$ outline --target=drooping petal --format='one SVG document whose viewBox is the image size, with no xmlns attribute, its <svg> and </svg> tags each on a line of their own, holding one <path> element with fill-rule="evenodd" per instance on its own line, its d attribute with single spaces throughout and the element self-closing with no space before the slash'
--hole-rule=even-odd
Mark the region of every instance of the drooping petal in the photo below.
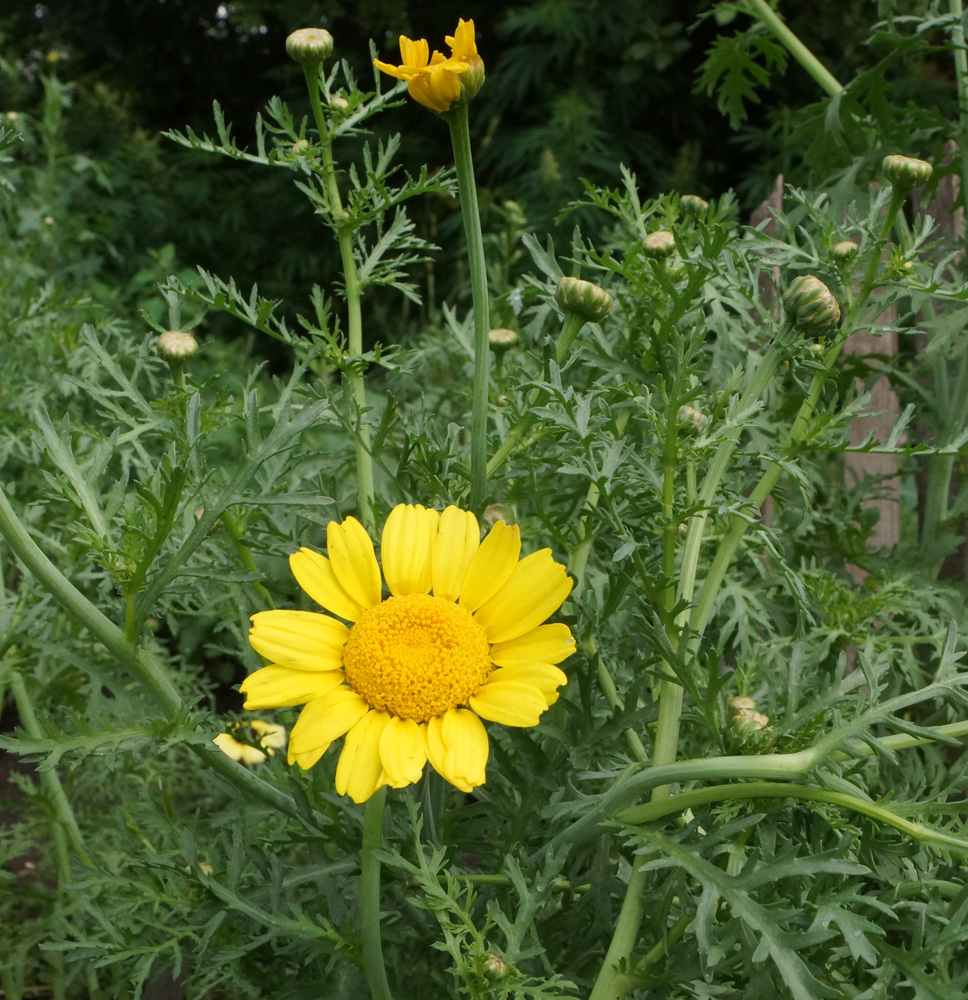
<svg viewBox="0 0 968 1000">
<path fill-rule="evenodd" d="M 509 526 L 503 521 L 498 521 L 480 545 L 467 570 L 460 593 L 459 604 L 472 613 L 476 611 L 501 589 L 510 579 L 515 570 L 520 552 L 520 530 L 517 525 Z"/>
<path fill-rule="evenodd" d="M 349 596 L 366 611 L 380 602 L 382 589 L 379 565 L 376 559 L 372 542 L 364 527 L 354 517 L 348 517 L 342 522 L 330 521 L 327 526 L 327 546 L 332 569 L 338 581 Z"/>
<path fill-rule="evenodd" d="M 491 649 L 491 659 L 497 666 L 506 667 L 537 662 L 555 664 L 560 663 L 575 652 L 575 640 L 568 626 L 559 623 L 540 626 L 514 639 L 494 644 Z"/>
<path fill-rule="evenodd" d="M 325 744 L 310 751 L 298 752 L 294 752 L 292 746 L 290 745 L 287 757 L 289 766 L 296 764 L 305 771 L 315 765 L 328 749 L 331 744 Z"/>
<path fill-rule="evenodd" d="M 571 591 L 573 583 L 562 565 L 553 560 L 550 549 L 543 549 L 524 558 L 517 564 L 511 577 L 491 599 L 476 611 L 475 619 L 484 629 L 490 642 L 499 643 L 518 638 L 535 628 L 558 609 Z"/>
<path fill-rule="evenodd" d="M 296 753 L 303 753 L 329 743 L 346 733 L 370 710 L 370 706 L 352 689 L 341 686 L 308 703 L 301 713 L 290 735 L 290 749 Z"/>
<path fill-rule="evenodd" d="M 482 685 L 469 701 L 471 708 L 482 718 L 509 726 L 526 727 L 537 725 L 541 714 L 548 708 L 545 697 L 537 687 L 523 682 L 500 681 Z"/>
<path fill-rule="evenodd" d="M 431 572 L 431 554 L 440 516 L 437 511 L 418 505 L 399 504 L 391 512 L 384 526 L 381 543 L 381 559 L 384 576 L 390 593 L 395 596 L 406 596 L 429 593 L 432 581 Z"/>
<path fill-rule="evenodd" d="M 386 712 L 371 710 L 358 721 L 348 732 L 339 760 L 335 777 L 335 788 L 340 795 L 349 795 L 357 804 L 366 801 L 386 780 L 380 754 L 380 743 L 382 735 L 391 718 Z"/>
<path fill-rule="evenodd" d="M 317 613 L 294 610 L 270 610 L 251 615 L 252 626 L 249 638 L 250 643 L 257 652 L 277 665 L 299 670 L 318 671 L 338 670 L 342 668 L 342 651 L 349 634 L 347 626 L 335 619 Z"/>
<path fill-rule="evenodd" d="M 287 707 L 303 704 L 317 699 L 342 683 L 345 679 L 342 671 L 304 671 L 276 665 L 269 665 L 254 672 L 244 679 L 239 691 L 247 696 L 243 707 L 248 710 Z"/>
<path fill-rule="evenodd" d="M 388 75 L 398 79 L 408 80 L 415 74 L 411 68 L 404 66 L 397 66 L 378 60 L 374 60 L 373 63 L 377 68 Z"/>
<path fill-rule="evenodd" d="M 356 622 L 365 609 L 347 593 L 336 577 L 329 559 L 311 549 L 304 547 L 289 557 L 290 568 L 300 587 L 319 605 L 348 621 Z"/>
<path fill-rule="evenodd" d="M 388 783 L 391 787 L 398 788 L 415 783 L 420 780 L 427 757 L 426 727 L 417 723 L 413 720 L 399 717 L 391 717 L 380 737 L 379 752 Z"/>
<path fill-rule="evenodd" d="M 448 781 L 464 792 L 470 792 L 477 786 L 485 783 L 485 772 L 489 749 L 487 733 L 479 718 L 467 709 L 451 709 L 442 716 L 432 717 L 427 724 L 427 740 L 428 758 L 433 767 Z"/>
<path fill-rule="evenodd" d="M 558 687 L 567 683 L 567 677 L 558 667 L 548 663 L 532 662 L 525 665 L 508 666 L 495 671 L 487 678 L 487 684 L 507 682 L 518 682 L 528 684 L 540 691 L 549 707 L 558 700 Z"/>
<path fill-rule="evenodd" d="M 431 559 L 433 590 L 434 595 L 455 602 L 460 594 L 466 573 L 480 545 L 480 531 L 477 519 L 473 513 L 451 505 L 441 513 L 437 534 L 433 546 Z"/>
</svg>

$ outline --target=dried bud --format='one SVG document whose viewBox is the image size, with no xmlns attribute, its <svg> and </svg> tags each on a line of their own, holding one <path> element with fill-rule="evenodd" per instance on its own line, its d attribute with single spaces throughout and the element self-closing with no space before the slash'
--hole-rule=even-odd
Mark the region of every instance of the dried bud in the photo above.
<svg viewBox="0 0 968 1000">
<path fill-rule="evenodd" d="M 811 275 L 803 275 L 796 278 L 789 286 L 784 296 L 784 304 L 791 320 L 798 329 L 813 336 L 824 336 L 834 331 L 840 322 L 841 314 L 839 305 L 827 286 L 817 278 Z"/>
<path fill-rule="evenodd" d="M 643 240 L 643 247 L 645 255 L 652 259 L 664 259 L 670 257 L 676 250 L 675 237 L 670 231 L 661 230 L 648 234 Z"/>
<path fill-rule="evenodd" d="M 484 973 L 487 978 L 491 980 L 496 980 L 501 979 L 507 976 L 509 969 L 508 963 L 501 956 L 490 950 L 484 964 Z"/>
<path fill-rule="evenodd" d="M 739 710 L 756 710 L 756 703 L 752 698 L 745 696 L 734 695 L 729 698 L 729 703 L 732 708 Z"/>
<path fill-rule="evenodd" d="M 333 48 L 333 38 L 329 32 L 321 28 L 303 28 L 293 32 L 286 38 L 286 52 L 294 60 L 306 66 L 312 66 L 321 62 L 331 55 Z"/>
<path fill-rule="evenodd" d="M 577 314 L 587 321 L 598 322 L 610 311 L 613 302 L 612 297 L 608 292 L 593 283 L 572 277 L 563 277 L 559 282 L 555 292 L 555 300 L 564 312 Z"/>
<path fill-rule="evenodd" d="M 734 715 L 732 722 L 733 728 L 742 733 L 750 733 L 765 729 L 769 724 L 769 717 L 753 709 L 741 708 Z"/>
<path fill-rule="evenodd" d="M 885 157 L 882 163 L 882 170 L 887 180 L 896 187 L 908 190 L 927 182 L 931 176 L 933 171 L 932 165 L 926 161 L 901 155 L 896 154 Z"/>
<path fill-rule="evenodd" d="M 517 344 L 519 340 L 519 336 L 514 330 L 503 328 L 495 328 L 488 331 L 488 341 L 491 350 L 499 353 L 503 353 Z"/>
<path fill-rule="evenodd" d="M 854 259 L 857 255 L 859 249 L 857 244 L 850 240 L 844 240 L 835 244 L 830 250 L 830 255 L 835 261 L 842 262 L 848 262 Z"/>
<path fill-rule="evenodd" d="M 291 153 L 296 156 L 303 156 L 310 150 L 311 146 L 310 142 L 307 139 L 303 138 L 296 141 L 291 148 Z"/>
<path fill-rule="evenodd" d="M 680 199 L 680 207 L 684 214 L 688 216 L 697 216 L 704 213 L 709 207 L 708 201 L 696 195 L 683 195 Z"/>
<path fill-rule="evenodd" d="M 482 537 L 493 528 L 498 521 L 503 521 L 510 525 L 514 523 L 511 515 L 502 504 L 492 504 L 484 509 L 481 520 L 481 529 Z"/>
<path fill-rule="evenodd" d="M 198 342 L 190 331 L 169 330 L 159 336 L 157 342 L 158 352 L 163 359 L 170 362 L 183 362 L 194 356 L 198 349 Z"/>
</svg>

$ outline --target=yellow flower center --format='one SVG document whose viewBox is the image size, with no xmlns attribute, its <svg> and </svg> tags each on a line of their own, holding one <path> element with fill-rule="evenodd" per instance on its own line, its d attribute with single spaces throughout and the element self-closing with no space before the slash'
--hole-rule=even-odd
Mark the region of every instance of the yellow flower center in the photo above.
<svg viewBox="0 0 968 1000">
<path fill-rule="evenodd" d="M 391 598 L 363 613 L 352 627 L 343 652 L 343 666 L 348 681 L 370 706 L 421 723 L 467 702 L 491 672 L 490 648 L 484 630 L 466 609 L 450 601 L 429 594 Z"/>
</svg>

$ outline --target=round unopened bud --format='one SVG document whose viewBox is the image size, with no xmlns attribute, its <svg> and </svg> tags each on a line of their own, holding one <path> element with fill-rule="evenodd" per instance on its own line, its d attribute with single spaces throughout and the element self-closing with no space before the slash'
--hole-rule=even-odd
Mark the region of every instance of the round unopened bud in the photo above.
<svg viewBox="0 0 968 1000">
<path fill-rule="evenodd" d="M 788 314 L 795 326 L 803 332 L 816 336 L 823 336 L 832 332 L 840 322 L 841 314 L 839 304 L 827 286 L 813 275 L 801 275 L 792 282 L 784 295 L 784 304 Z"/>
<path fill-rule="evenodd" d="M 702 214 L 709 208 L 709 202 L 699 196 L 690 194 L 684 195 L 680 198 L 680 207 L 684 214 L 695 216 Z"/>
<path fill-rule="evenodd" d="M 670 231 L 661 230 L 649 234 L 643 238 L 643 249 L 646 256 L 652 259 L 664 259 L 670 257 L 676 250 L 675 237 Z"/>
<path fill-rule="evenodd" d="M 159 336 L 157 342 L 158 352 L 163 359 L 170 362 L 182 362 L 194 356 L 198 349 L 198 342 L 190 331 L 169 330 Z"/>
<path fill-rule="evenodd" d="M 286 40 L 286 52 L 294 60 L 304 65 L 313 65 L 321 62 L 330 56 L 333 50 L 333 38 L 329 32 L 321 28 L 302 28 L 291 33 Z"/>
<path fill-rule="evenodd" d="M 517 344 L 519 340 L 518 334 L 513 330 L 505 328 L 495 328 L 488 331 L 488 340 L 490 348 L 495 352 L 502 353 L 508 350 Z"/>
<path fill-rule="evenodd" d="M 684 405 L 679 408 L 677 415 L 678 422 L 682 427 L 700 430 L 704 427 L 707 422 L 707 418 L 701 411 L 690 405 Z"/>
<path fill-rule="evenodd" d="M 337 96 L 332 98 L 329 103 L 330 107 L 334 110 L 339 111 L 343 111 L 349 109 L 349 103 L 345 98 Z"/>
<path fill-rule="evenodd" d="M 467 59 L 468 69 L 458 77 L 462 97 L 465 101 L 472 99 L 481 88 L 485 80 L 485 66 L 480 56 L 476 54 Z"/>
<path fill-rule="evenodd" d="M 843 240 L 835 244 L 830 250 L 830 256 L 835 260 L 839 262 L 848 262 L 854 259 L 857 255 L 859 249 L 857 244 L 850 240 Z"/>
<path fill-rule="evenodd" d="M 611 309 L 613 302 L 612 296 L 598 285 L 573 277 L 563 277 L 559 282 L 555 292 L 555 300 L 563 311 L 577 314 L 587 321 L 594 322 L 600 321 Z"/>
<path fill-rule="evenodd" d="M 506 977 L 509 971 L 509 965 L 502 957 L 493 951 L 489 951 L 484 964 L 484 973 L 487 978 L 491 980 L 497 980 Z"/>
<path fill-rule="evenodd" d="M 908 190 L 927 182 L 931 176 L 933 171 L 932 165 L 926 161 L 897 154 L 886 156 L 882 162 L 882 170 L 886 178 L 896 187 Z"/>
<path fill-rule="evenodd" d="M 746 708 L 741 708 L 735 713 L 732 723 L 734 728 L 741 733 L 750 733 L 765 729 L 769 724 L 769 717 L 755 710 Z"/>
<path fill-rule="evenodd" d="M 747 696 L 734 695 L 729 698 L 729 703 L 732 708 L 740 710 L 744 709 L 751 710 L 756 710 L 756 702 L 751 698 Z"/>
<path fill-rule="evenodd" d="M 310 150 L 311 146 L 310 142 L 307 139 L 303 138 L 294 142 L 291 148 L 291 153 L 296 156 L 303 156 Z"/>
</svg>

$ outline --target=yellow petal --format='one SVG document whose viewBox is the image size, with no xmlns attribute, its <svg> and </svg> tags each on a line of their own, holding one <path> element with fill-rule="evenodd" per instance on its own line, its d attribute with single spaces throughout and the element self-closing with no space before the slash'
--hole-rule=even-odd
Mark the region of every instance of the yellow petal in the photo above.
<svg viewBox="0 0 968 1000">
<path fill-rule="evenodd" d="M 271 756 L 274 749 L 279 749 L 287 745 L 287 734 L 284 726 L 258 719 L 254 719 L 249 723 L 252 730 L 261 737 L 258 740 L 259 746 L 266 750 Z"/>
<path fill-rule="evenodd" d="M 435 769 L 448 781 L 464 792 L 469 792 L 485 782 L 485 770 L 489 752 L 489 745 L 486 730 L 478 717 L 466 709 L 450 709 L 444 716 L 431 718 L 427 724 L 427 740 L 428 758 Z"/>
<path fill-rule="evenodd" d="M 308 703 L 301 713 L 290 735 L 290 749 L 293 753 L 300 754 L 330 743 L 350 730 L 371 708 L 352 688 L 339 687 Z"/>
<path fill-rule="evenodd" d="M 412 77 L 408 83 L 408 92 L 413 99 L 424 106 L 436 112 L 441 113 L 448 111 L 450 107 L 450 102 L 441 99 L 427 75 Z"/>
<path fill-rule="evenodd" d="M 392 717 L 384 729 L 380 738 L 379 753 L 388 783 L 391 787 L 398 788 L 415 783 L 420 780 L 427 757 L 426 727 L 418 724 L 414 720 Z"/>
<path fill-rule="evenodd" d="M 290 745 L 288 755 L 288 763 L 290 766 L 297 764 L 301 769 L 305 770 L 313 767 L 328 749 L 331 744 L 326 744 L 312 750 L 299 753 L 294 752 Z"/>
<path fill-rule="evenodd" d="M 341 621 L 317 613 L 294 610 L 272 610 L 257 613 L 251 617 L 252 625 L 249 638 L 250 643 L 257 652 L 277 665 L 299 670 L 338 670 L 342 668 L 342 650 L 350 631 Z"/>
<path fill-rule="evenodd" d="M 429 45 L 426 39 L 412 40 L 401 34 L 399 41 L 402 65 L 406 67 L 419 68 L 428 66 L 429 56 Z"/>
<path fill-rule="evenodd" d="M 384 526 L 381 543 L 381 559 L 384 576 L 390 593 L 395 596 L 423 595 L 429 593 L 431 586 L 431 553 L 440 516 L 437 511 L 418 505 L 400 504 L 392 510 Z"/>
<path fill-rule="evenodd" d="M 335 788 L 340 795 L 349 795 L 357 804 L 366 801 L 381 785 L 386 783 L 379 747 L 382 735 L 391 718 L 386 712 L 371 710 L 358 721 L 348 733 L 339 760 L 335 777 Z"/>
<path fill-rule="evenodd" d="M 494 597 L 475 612 L 475 621 L 482 625 L 490 642 L 499 643 L 518 638 L 535 628 L 558 609 L 571 591 L 573 581 L 566 573 L 564 566 L 553 560 L 550 549 L 543 549 L 524 558 L 516 566 L 512 576 Z"/>
<path fill-rule="evenodd" d="M 505 667 L 492 672 L 487 680 L 487 684 L 503 682 L 519 682 L 528 684 L 540 691 L 549 707 L 558 700 L 558 687 L 567 683 L 567 676 L 557 667 L 548 663 L 535 662 L 524 665 Z"/>
<path fill-rule="evenodd" d="M 473 513 L 451 505 L 441 513 L 431 559 L 433 588 L 434 595 L 450 601 L 457 601 L 466 573 L 480 545 L 480 531 L 477 519 Z"/>
<path fill-rule="evenodd" d="M 556 664 L 561 662 L 575 652 L 575 640 L 567 625 L 559 623 L 546 625 L 542 625 L 514 639 L 494 644 L 491 649 L 491 660 L 498 666 L 513 666 L 537 662 Z"/>
<path fill-rule="evenodd" d="M 412 73 L 408 68 L 403 66 L 399 67 L 377 60 L 373 60 L 373 64 L 381 71 L 398 79 L 403 79 L 410 80 Z"/>
<path fill-rule="evenodd" d="M 304 547 L 289 557 L 290 568 L 299 585 L 316 603 L 337 615 L 345 620 L 355 622 L 363 612 L 364 608 L 349 595 L 339 582 L 336 577 L 329 559 L 311 549 Z"/>
<path fill-rule="evenodd" d="M 352 599 L 364 609 L 372 608 L 381 601 L 382 586 L 379 567 L 374 552 L 373 545 L 364 527 L 354 517 L 347 517 L 342 523 L 332 521 L 327 524 L 327 547 L 333 571 L 341 586 Z"/>
<path fill-rule="evenodd" d="M 514 573 L 520 551 L 520 530 L 517 525 L 509 526 L 503 521 L 498 521 L 480 545 L 466 572 L 459 599 L 460 605 L 473 613 L 498 592 Z"/>
<path fill-rule="evenodd" d="M 452 58 L 459 59 L 478 55 L 475 38 L 475 28 L 473 19 L 466 20 L 460 19 L 454 36 L 445 36 L 445 40 L 452 50 Z"/>
<path fill-rule="evenodd" d="M 521 682 L 499 682 L 483 684 L 469 700 L 471 708 L 482 718 L 508 726 L 525 727 L 537 725 L 541 714 L 547 709 L 547 703 L 541 691 L 533 685 Z"/>
<path fill-rule="evenodd" d="M 248 748 L 243 744 L 227 733 L 221 733 L 214 737 L 212 742 L 224 753 L 232 759 L 241 763 L 243 756 L 243 751 Z"/>
<path fill-rule="evenodd" d="M 286 707 L 303 704 L 318 698 L 340 685 L 345 678 L 342 671 L 313 671 L 293 670 L 284 666 L 269 665 L 254 672 L 244 679 L 239 691 L 247 696 L 243 706 L 247 710 Z"/>
</svg>

